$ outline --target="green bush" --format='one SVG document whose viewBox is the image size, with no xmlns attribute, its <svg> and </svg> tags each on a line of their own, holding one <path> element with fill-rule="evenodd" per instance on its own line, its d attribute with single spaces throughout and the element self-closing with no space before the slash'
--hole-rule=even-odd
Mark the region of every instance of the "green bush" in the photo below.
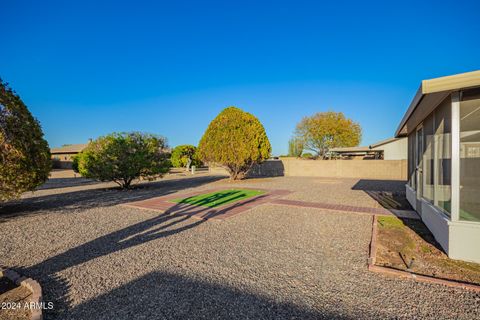
<svg viewBox="0 0 480 320">
<path fill-rule="evenodd" d="M 133 180 L 141 177 L 150 180 L 160 177 L 169 170 L 169 163 L 168 155 L 162 151 L 166 148 L 166 140 L 162 137 L 154 135 L 135 132 L 130 133 L 114 133 L 99 138 L 88 145 L 76 158 L 78 172 L 84 177 L 104 181 L 112 181 L 124 188 L 129 188 Z"/>
<path fill-rule="evenodd" d="M 79 173 L 79 154 L 78 154 L 72 157 L 72 170 L 77 173 Z"/>
<path fill-rule="evenodd" d="M 195 166 L 198 167 L 202 165 L 201 161 L 198 159 L 197 152 L 197 148 L 192 145 L 179 145 L 173 149 L 171 156 L 171 160 L 172 166 L 177 167 L 186 167 L 188 163 L 188 159 L 191 159 L 191 166 Z"/>
<path fill-rule="evenodd" d="M 314 157 L 314 155 L 310 153 L 303 153 L 301 157 L 305 159 L 313 159 Z"/>
<path fill-rule="evenodd" d="M 271 146 L 263 126 L 256 117 L 235 107 L 228 107 L 221 112 L 209 125 L 199 144 L 198 153 L 201 160 L 206 163 L 214 163 L 222 166 L 229 172 L 231 179 L 235 180 L 244 178 L 247 172 L 251 169 L 254 164 L 259 163 L 269 158 L 271 150 Z"/>
<path fill-rule="evenodd" d="M 0 78 L 0 201 L 5 201 L 19 197 L 23 192 L 33 190 L 47 180 L 52 165 L 48 143 L 43 137 L 43 133 L 39 122 L 34 118 L 18 95 L 5 83 Z"/>
</svg>

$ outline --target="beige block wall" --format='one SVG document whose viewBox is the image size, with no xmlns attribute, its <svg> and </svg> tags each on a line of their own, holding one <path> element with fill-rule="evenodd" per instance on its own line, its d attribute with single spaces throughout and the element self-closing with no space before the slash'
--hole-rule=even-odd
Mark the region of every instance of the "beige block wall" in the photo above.
<svg viewBox="0 0 480 320">
<path fill-rule="evenodd" d="M 341 160 L 307 160 L 292 158 L 283 158 L 279 160 L 270 160 L 265 162 L 253 171 L 256 173 L 252 176 L 293 176 L 343 178 L 356 178 L 386 180 L 407 180 L 407 160 L 367 160 L 363 161 Z M 223 168 L 214 167 L 210 167 L 210 172 L 217 174 L 227 174 Z"/>
</svg>

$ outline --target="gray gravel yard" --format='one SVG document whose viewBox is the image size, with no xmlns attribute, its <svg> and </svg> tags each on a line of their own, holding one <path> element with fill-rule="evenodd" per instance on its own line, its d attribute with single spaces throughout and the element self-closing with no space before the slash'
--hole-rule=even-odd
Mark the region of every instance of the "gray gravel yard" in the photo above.
<svg viewBox="0 0 480 320">
<path fill-rule="evenodd" d="M 50 182 L 57 184 L 24 196 L 22 200 L 0 207 L 0 263 L 38 280 L 44 289 L 44 301 L 53 301 L 56 309 L 46 312 L 46 319 L 296 319 L 361 319 L 384 318 L 478 319 L 480 312 L 480 294 L 439 285 L 418 283 L 369 272 L 366 266 L 371 230 L 371 216 L 349 213 L 339 214 L 321 210 L 272 205 L 262 205 L 226 220 L 201 220 L 184 216 L 170 216 L 158 212 L 126 207 L 122 203 L 196 189 L 239 186 L 293 190 L 287 198 L 309 201 L 341 201 L 345 204 L 362 201 L 362 206 L 378 205 L 364 189 L 387 189 L 391 191 L 404 183 L 400 182 L 386 183 L 346 180 L 323 183 L 314 178 L 270 178 L 231 183 L 214 176 L 200 175 L 193 177 L 171 176 L 162 181 L 149 183 L 130 191 L 107 190 L 105 184 L 81 183 L 77 180 L 68 188 L 68 179 Z"/>
</svg>

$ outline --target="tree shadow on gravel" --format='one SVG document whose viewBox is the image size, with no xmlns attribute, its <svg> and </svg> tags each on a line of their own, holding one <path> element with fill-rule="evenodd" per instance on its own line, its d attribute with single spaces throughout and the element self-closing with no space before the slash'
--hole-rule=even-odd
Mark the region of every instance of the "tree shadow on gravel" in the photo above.
<svg viewBox="0 0 480 320">
<path fill-rule="evenodd" d="M 379 203 L 379 205 L 386 209 L 403 210 L 413 210 L 407 200 L 405 188 L 406 181 L 398 180 L 383 180 L 361 179 L 352 188 L 352 190 L 359 190 L 363 191 L 373 199 Z"/>
<path fill-rule="evenodd" d="M 124 203 L 143 200 L 155 197 L 167 195 L 173 193 L 189 188 L 193 188 L 205 184 L 225 178 L 222 176 L 203 176 L 184 179 L 160 180 L 161 181 L 143 183 L 136 185 L 131 190 L 121 190 L 115 187 L 109 188 L 99 188 L 37 196 L 22 199 L 5 203 L 0 205 L 0 223 L 19 216 L 44 212 L 54 212 L 59 211 L 64 212 L 68 212 L 93 208 L 113 206 Z"/>
<path fill-rule="evenodd" d="M 65 178 L 49 178 L 44 184 L 37 188 L 37 190 L 44 190 L 61 188 L 74 187 L 90 185 L 98 184 L 99 182 L 91 179 L 87 179 L 82 177 L 69 177 Z"/>
<path fill-rule="evenodd" d="M 103 320 L 116 319 L 120 320 L 141 319 L 294 319 L 348 319 L 347 317 L 325 312 L 320 313 L 288 302 L 281 302 L 252 293 L 246 292 L 233 287 L 229 287 L 183 276 L 161 272 L 152 272 L 130 282 L 107 293 L 85 302 L 70 310 L 64 315 L 63 319 L 92 319 Z"/>
<path fill-rule="evenodd" d="M 63 313 L 68 311 L 70 305 L 69 292 L 70 285 L 67 280 L 60 277 L 58 273 L 69 268 L 77 266 L 97 258 L 104 256 L 158 239 L 174 235 L 201 225 L 209 219 L 226 213 L 240 206 L 248 204 L 248 200 L 219 210 L 211 208 L 177 204 L 159 215 L 97 238 L 62 253 L 30 267 L 16 266 L 12 268 L 17 270 L 22 274 L 40 281 L 44 295 L 44 301 L 52 301 L 55 305 L 55 310 L 46 310 L 47 318 L 63 319 Z"/>
</svg>

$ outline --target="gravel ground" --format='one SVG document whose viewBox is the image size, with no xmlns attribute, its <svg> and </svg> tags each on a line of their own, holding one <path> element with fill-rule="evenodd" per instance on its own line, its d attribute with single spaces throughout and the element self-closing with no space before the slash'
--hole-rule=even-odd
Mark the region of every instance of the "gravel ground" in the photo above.
<svg viewBox="0 0 480 320">
<path fill-rule="evenodd" d="M 272 189 L 288 189 L 296 192 L 283 198 L 283 199 L 317 202 L 332 204 L 344 204 L 356 206 L 370 207 L 377 208 L 383 206 L 385 202 L 379 203 L 378 199 L 388 197 L 388 201 L 391 206 L 397 209 L 412 210 L 405 198 L 405 181 L 393 180 L 345 179 L 306 177 L 280 177 L 276 178 L 269 178 L 249 179 L 235 183 L 244 186 Z"/>
<path fill-rule="evenodd" d="M 73 187 L 44 189 L 0 209 L 0 258 L 0 262 L 38 280 L 43 287 L 45 300 L 55 302 L 55 309 L 46 313 L 46 319 L 178 319 L 195 318 L 218 319 L 326 319 L 417 318 L 446 319 L 477 319 L 480 314 L 480 294 L 468 291 L 388 277 L 367 271 L 366 262 L 370 237 L 371 218 L 365 215 L 329 213 L 323 210 L 264 205 L 223 221 L 211 220 L 207 221 L 121 206 L 125 202 L 189 190 L 237 185 L 296 190 L 295 196 L 311 200 L 330 193 L 315 193 L 319 188 L 312 179 L 290 178 L 259 179 L 232 184 L 207 175 L 192 178 L 171 176 L 164 181 L 150 183 L 131 191 L 96 189 L 91 184 Z M 342 196 L 329 195 L 338 199 Z"/>
</svg>

